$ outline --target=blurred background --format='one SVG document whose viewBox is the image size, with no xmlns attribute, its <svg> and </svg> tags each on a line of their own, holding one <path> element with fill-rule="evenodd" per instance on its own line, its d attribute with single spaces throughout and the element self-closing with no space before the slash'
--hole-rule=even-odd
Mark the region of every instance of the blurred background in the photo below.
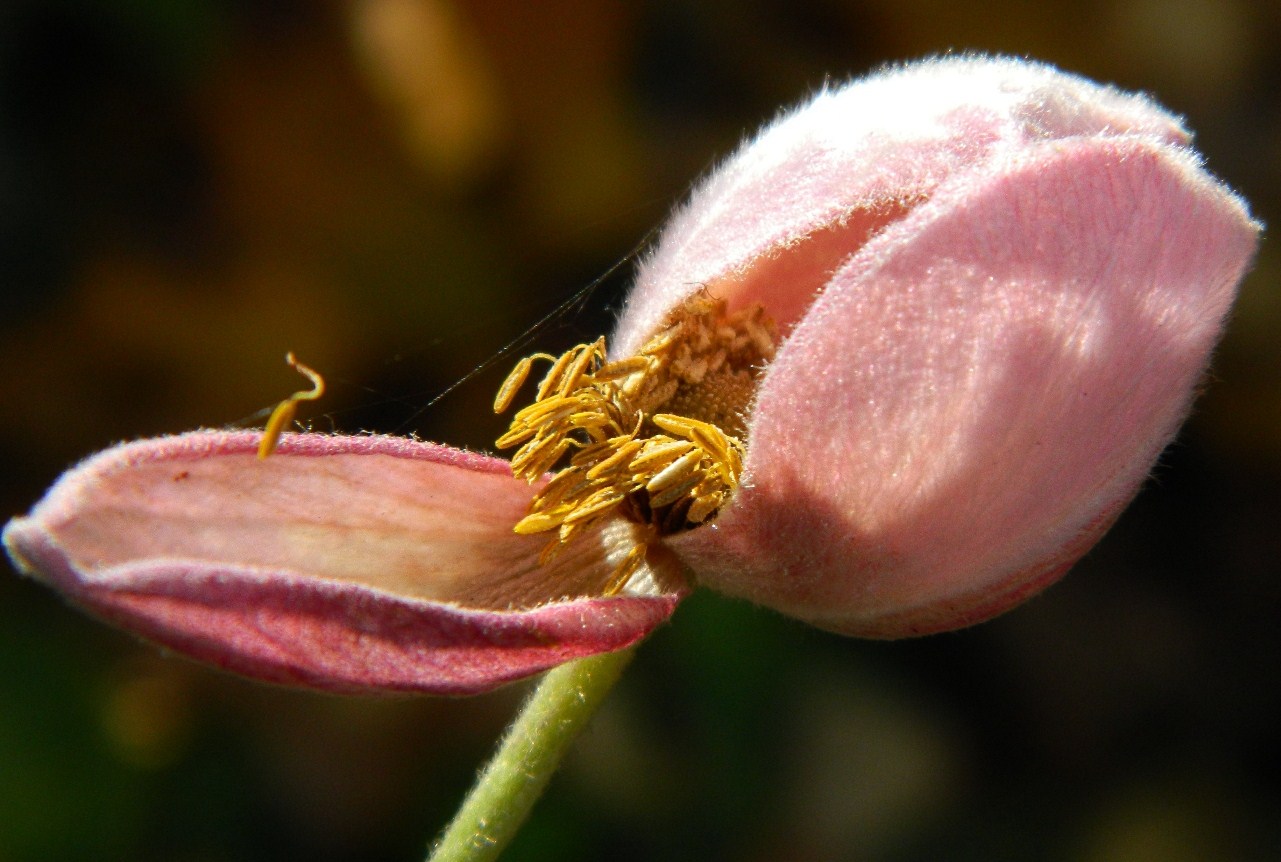
<svg viewBox="0 0 1281 862">
<path fill-rule="evenodd" d="M 255 3 L 249 0 L 5 0 L 0 18 L 0 515 L 24 512 L 66 465 L 119 439 L 242 422 L 304 384 L 282 361 L 288 349 L 327 374 L 331 394 L 301 412 L 318 429 L 394 431 L 483 449 L 500 428 L 487 407 L 508 360 L 428 408 L 427 401 L 631 252 L 702 172 L 778 109 L 823 84 L 902 59 L 965 48 L 1033 56 L 1126 88 L 1148 90 L 1189 119 L 1211 167 L 1275 224 L 1281 189 L 1281 6 L 1266 0 L 1001 0 L 983 7 L 936 0 L 653 0 L 629 4 L 594 0 L 370 0 Z M 1135 505 L 1070 577 L 1021 609 L 970 631 L 893 644 L 844 640 L 719 596 L 696 595 L 646 644 L 506 860 L 1269 860 L 1281 858 L 1281 317 L 1275 247 L 1265 241 L 1195 416 Z M 524 692 L 520 685 L 477 699 L 351 700 L 260 686 L 167 656 L 80 616 L 40 585 L 0 575 L 0 860 L 416 860 L 458 801 Z M 555 350 L 606 330 L 631 267 L 628 263 L 540 336 Z"/>
</svg>

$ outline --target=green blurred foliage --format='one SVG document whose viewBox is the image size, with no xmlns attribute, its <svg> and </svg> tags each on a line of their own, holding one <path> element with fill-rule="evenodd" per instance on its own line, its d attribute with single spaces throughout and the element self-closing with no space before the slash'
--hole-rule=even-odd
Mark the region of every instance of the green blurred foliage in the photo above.
<svg viewBox="0 0 1281 862">
<path fill-rule="evenodd" d="M 328 375 L 332 394 L 306 415 L 316 428 L 409 433 L 483 449 L 499 430 L 486 405 L 505 367 L 480 374 L 434 405 L 430 399 L 630 252 L 704 169 L 778 108 L 822 83 L 899 59 L 964 48 L 1026 54 L 1157 96 L 1188 118 L 1211 165 L 1271 221 L 1281 195 L 1281 11 L 1263 0 L 1204 0 L 966 4 L 921 0 L 596 3 L 592 0 L 367 0 L 265 3 L 225 0 L 11 0 L 0 8 L 0 448 L 6 512 L 23 512 L 68 463 L 120 438 L 247 421 L 300 384 L 280 359 L 289 348 Z M 841 639 L 716 596 L 697 595 L 649 642 L 506 858 L 641 860 L 1260 860 L 1281 858 L 1281 538 L 1281 307 L 1275 250 L 1265 243 L 1196 416 L 1135 506 L 1069 578 L 1022 609 L 970 631 L 889 645 Z M 37 584 L 0 577 L 0 860 L 371 860 L 416 858 L 452 810 L 519 698 L 521 686 L 472 700 L 348 700 L 257 686 L 154 651 L 73 612 Z M 607 330 L 628 266 L 537 336 L 551 350 Z"/>
</svg>

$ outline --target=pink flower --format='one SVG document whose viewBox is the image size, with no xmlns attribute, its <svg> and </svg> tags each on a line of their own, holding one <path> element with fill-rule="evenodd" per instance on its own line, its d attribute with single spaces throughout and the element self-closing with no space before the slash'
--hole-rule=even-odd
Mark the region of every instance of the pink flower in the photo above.
<svg viewBox="0 0 1281 862">
<path fill-rule="evenodd" d="M 706 297 L 723 301 L 697 332 L 746 344 L 768 328 L 753 308 L 772 318 L 776 343 L 761 335 L 748 362 L 703 347 L 674 361 L 692 381 L 725 364 L 738 388 L 725 408 L 702 383 L 658 406 L 556 419 L 585 425 L 608 413 L 615 429 L 559 447 L 571 453 L 599 443 L 574 480 L 624 445 L 621 465 L 659 439 L 692 458 L 684 473 L 652 470 L 630 485 L 591 486 L 571 507 L 539 480 L 531 515 L 531 487 L 497 459 L 399 438 L 287 435 L 272 458 L 256 460 L 257 433 L 202 432 L 117 446 L 70 470 L 28 516 L 12 520 L 3 536 L 13 560 L 94 613 L 171 647 L 255 677 L 337 690 L 480 691 L 572 658 L 631 645 L 668 617 L 693 582 L 753 600 L 837 632 L 889 638 L 961 627 L 996 615 L 1056 579 L 1107 530 L 1183 420 L 1255 246 L 1258 229 L 1241 201 L 1204 171 L 1179 120 L 1149 101 L 1024 61 L 950 58 L 911 65 L 825 92 L 771 125 L 697 189 L 644 262 L 613 343 L 612 365 L 581 350 L 587 381 L 654 365 L 680 318 Z M 711 443 L 679 421 L 654 428 L 653 412 L 730 417 Z M 684 481 L 676 509 L 657 501 L 658 488 Z M 532 477 L 554 462 L 534 451 Z M 517 419 L 512 439 L 534 446 Z M 549 547 L 543 528 L 562 531 Z"/>
</svg>

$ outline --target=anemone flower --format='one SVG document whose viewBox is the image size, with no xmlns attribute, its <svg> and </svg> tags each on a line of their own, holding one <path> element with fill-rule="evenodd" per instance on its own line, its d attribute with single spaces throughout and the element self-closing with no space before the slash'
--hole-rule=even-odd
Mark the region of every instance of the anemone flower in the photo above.
<svg viewBox="0 0 1281 862">
<path fill-rule="evenodd" d="M 98 616 L 169 647 L 257 678 L 333 690 L 479 692 L 577 657 L 619 650 L 647 635 L 696 584 L 749 599 L 838 633 L 891 638 L 965 626 L 995 615 L 1050 584 L 1099 538 L 1136 491 L 1185 416 L 1256 243 L 1258 229 L 1240 200 L 1204 170 L 1181 121 L 1152 102 L 1040 65 L 1012 59 L 945 58 L 906 66 L 823 92 L 775 121 L 696 188 L 643 261 L 614 337 L 517 364 L 495 403 L 505 411 L 519 399 L 537 360 L 549 365 L 498 448 L 515 450 L 512 461 L 397 437 L 284 434 L 271 457 L 258 458 L 259 433 L 204 431 L 116 446 L 69 470 L 29 515 L 9 522 L 3 539 L 15 563 Z"/>
</svg>

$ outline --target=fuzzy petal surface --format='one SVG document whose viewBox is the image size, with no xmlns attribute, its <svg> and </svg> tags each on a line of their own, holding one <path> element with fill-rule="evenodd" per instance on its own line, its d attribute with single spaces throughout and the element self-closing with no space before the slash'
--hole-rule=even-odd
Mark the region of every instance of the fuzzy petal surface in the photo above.
<svg viewBox="0 0 1281 862">
<path fill-rule="evenodd" d="M 626 524 L 611 524 L 540 567 L 536 561 L 544 539 L 515 535 L 511 526 L 524 515 L 531 491 L 501 460 L 401 438 L 286 435 L 274 456 L 257 460 L 258 433 L 197 432 L 120 446 L 100 453 L 67 473 L 27 517 L 14 519 L 4 530 L 4 544 L 19 568 L 50 584 L 95 614 L 160 643 L 222 667 L 262 679 L 338 691 L 421 691 L 452 694 L 479 692 L 580 656 L 619 649 L 637 641 L 670 615 L 681 594 L 678 580 L 668 580 L 660 552 L 630 594 L 602 599 L 601 588 L 633 539 Z"/>
<path fill-rule="evenodd" d="M 1135 492 L 1184 417 L 1255 247 L 1258 229 L 1241 202 L 1206 174 L 1193 154 L 1156 135 L 1092 135 L 1032 142 L 935 187 L 929 199 L 858 247 L 801 318 L 763 379 L 751 420 L 745 485 L 712 525 L 675 537 L 671 543 L 706 583 L 839 632 L 887 638 L 953 628 L 991 617 L 1057 578 L 1099 537 Z"/>
<path fill-rule="evenodd" d="M 798 109 L 783 114 L 695 189 L 687 204 L 671 218 L 654 250 L 641 264 L 636 285 L 611 344 L 618 356 L 630 355 L 657 327 L 669 309 L 703 286 L 735 307 L 761 301 L 786 335 L 833 273 L 867 239 L 935 194 L 938 189 L 969 169 L 983 170 L 1038 142 L 1083 137 L 1145 136 L 1174 146 L 1190 139 L 1179 119 L 1146 98 L 1065 73 L 1051 66 L 1017 59 L 957 56 L 914 63 L 824 91 Z"/>
</svg>

